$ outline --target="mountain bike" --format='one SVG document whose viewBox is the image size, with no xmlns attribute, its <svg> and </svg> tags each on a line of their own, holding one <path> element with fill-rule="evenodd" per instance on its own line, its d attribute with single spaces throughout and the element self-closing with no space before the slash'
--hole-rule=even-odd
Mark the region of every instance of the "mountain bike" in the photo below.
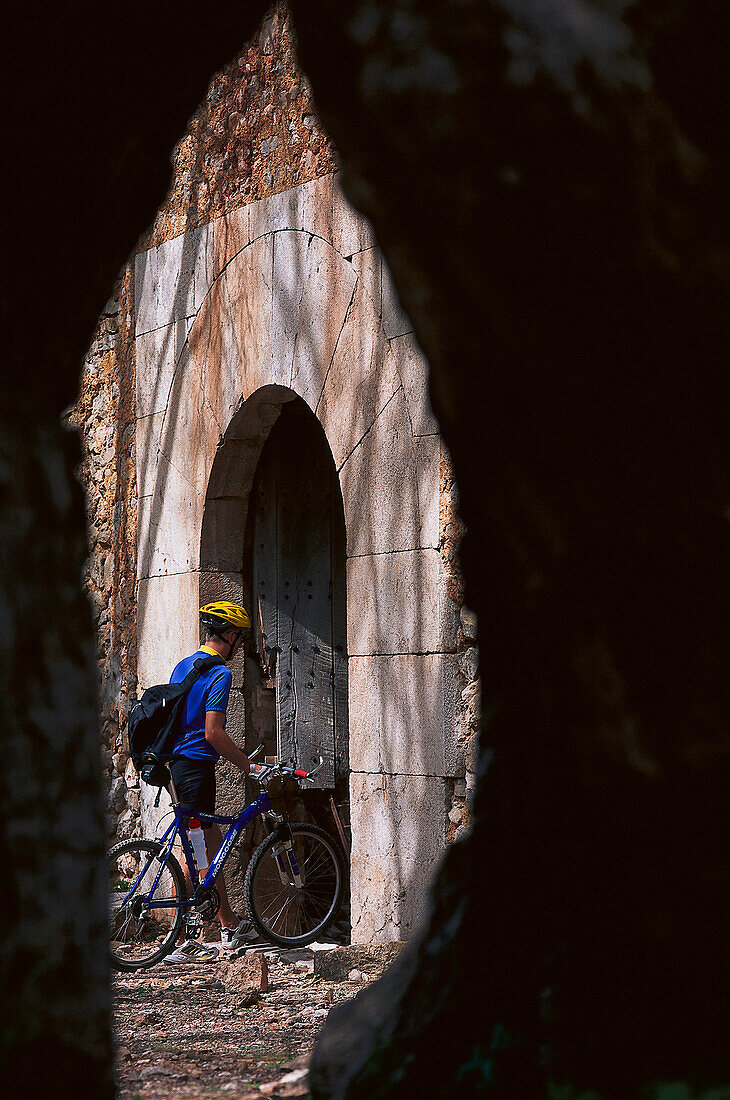
<svg viewBox="0 0 730 1100">
<path fill-rule="evenodd" d="M 264 765 L 264 772 L 249 776 L 260 785 L 260 794 L 235 817 L 205 814 L 192 807 L 181 805 L 171 775 L 166 785 L 172 801 L 174 819 L 160 839 L 131 839 L 118 844 L 108 852 L 110 948 L 112 965 L 120 971 L 134 971 L 155 965 L 173 950 L 184 922 L 187 937 L 196 938 L 202 931 L 203 921 L 214 918 L 221 904 L 215 884 L 230 853 L 248 825 L 262 817 L 266 836 L 250 858 L 244 881 L 244 900 L 250 920 L 261 937 L 278 946 L 302 947 L 318 938 L 337 917 L 343 898 L 346 863 L 338 844 L 323 828 L 305 823 L 290 823 L 284 798 L 281 814 L 272 807 L 275 787 L 310 780 L 322 766 L 322 760 L 311 772 L 281 764 Z M 187 830 L 190 818 L 228 826 L 223 841 L 201 881 Z M 173 848 L 178 838 L 189 872 L 191 893 Z"/>
</svg>

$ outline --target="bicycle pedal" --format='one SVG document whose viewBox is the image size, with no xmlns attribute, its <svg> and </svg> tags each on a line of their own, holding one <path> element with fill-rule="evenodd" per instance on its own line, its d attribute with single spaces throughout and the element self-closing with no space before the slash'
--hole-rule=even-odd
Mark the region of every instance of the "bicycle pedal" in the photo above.
<svg viewBox="0 0 730 1100">
<path fill-rule="evenodd" d="M 186 938 L 195 940 L 201 936 L 203 929 L 202 922 L 194 919 L 190 921 L 186 921 Z"/>
</svg>

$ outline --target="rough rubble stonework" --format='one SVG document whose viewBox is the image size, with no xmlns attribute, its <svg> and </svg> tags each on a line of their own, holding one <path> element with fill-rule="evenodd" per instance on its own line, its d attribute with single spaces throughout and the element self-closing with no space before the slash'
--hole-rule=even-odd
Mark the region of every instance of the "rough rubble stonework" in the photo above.
<svg viewBox="0 0 730 1100">
<path fill-rule="evenodd" d="M 70 414 L 70 421 L 81 430 L 85 454 L 78 474 L 85 489 L 90 553 L 84 569 L 84 585 L 90 600 L 95 627 L 100 679 L 99 693 L 103 766 L 107 784 L 107 832 L 121 840 L 138 833 L 139 783 L 128 763 L 124 726 L 129 698 L 136 692 L 136 487 L 134 421 L 135 385 L 132 307 L 134 292 L 133 266 L 126 266 L 106 307 L 84 363 L 79 399 Z"/>
<path fill-rule="evenodd" d="M 151 227 L 141 243 L 143 247 L 156 246 L 233 211 L 244 205 L 337 170 L 335 153 L 317 118 L 309 85 L 296 63 L 285 5 L 277 3 L 264 21 L 259 33 L 233 62 L 213 77 L 204 103 L 194 114 L 185 135 L 176 148 L 172 160 L 173 173 L 170 190 Z"/>
<path fill-rule="evenodd" d="M 466 530 L 458 511 L 459 497 L 450 454 L 442 448 L 440 467 L 439 511 L 439 547 L 450 597 L 459 608 L 457 640 L 459 687 L 456 703 L 456 733 L 463 773 L 449 783 L 450 804 L 448 808 L 447 836 L 449 841 L 465 838 L 471 823 L 470 807 L 471 797 L 476 782 L 480 704 L 479 658 L 477 643 L 477 618 L 464 603 L 464 583 L 459 561 L 459 548 Z"/>
</svg>

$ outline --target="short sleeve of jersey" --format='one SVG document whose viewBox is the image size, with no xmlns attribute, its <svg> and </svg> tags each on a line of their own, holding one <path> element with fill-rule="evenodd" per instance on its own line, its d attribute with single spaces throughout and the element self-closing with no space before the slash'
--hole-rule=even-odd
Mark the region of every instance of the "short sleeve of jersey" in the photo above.
<svg viewBox="0 0 730 1100">
<path fill-rule="evenodd" d="M 214 667 L 209 683 L 206 687 L 204 699 L 204 711 L 226 711 L 232 680 L 232 675 L 229 669 L 223 666 Z"/>
</svg>

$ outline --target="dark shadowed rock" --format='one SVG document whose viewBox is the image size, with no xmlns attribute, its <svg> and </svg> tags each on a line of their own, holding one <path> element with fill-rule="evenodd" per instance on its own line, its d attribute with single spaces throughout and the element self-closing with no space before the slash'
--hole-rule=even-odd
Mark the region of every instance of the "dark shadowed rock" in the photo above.
<svg viewBox="0 0 730 1100">
<path fill-rule="evenodd" d="M 471 836 L 450 851 L 434 886 L 432 919 L 410 954 L 387 973 L 388 997 L 375 988 L 332 1015 L 313 1060 L 311 1083 L 314 1097 L 394 1096 L 471 1094 L 489 1086 L 502 1095 L 543 1095 L 547 1079 L 626 1098 L 654 1079 L 690 1080 L 696 1089 L 730 1081 L 724 1023 L 715 1006 L 730 994 L 730 944 L 724 931 L 730 886 L 722 836 L 728 835 L 730 605 L 727 438 L 722 397 L 728 336 L 727 126 L 709 106 L 725 99 L 727 31 L 698 4 L 457 4 L 295 4 L 301 60 L 313 83 L 318 109 L 343 158 L 346 189 L 373 225 L 431 366 L 432 403 L 454 461 L 467 533 L 463 551 L 467 603 L 479 617 L 484 709 L 481 780 Z M 330 25 L 326 50 L 318 30 L 323 19 Z"/>
<path fill-rule="evenodd" d="M 192 7 L 167 4 L 119 19 L 85 2 L 61 11 L 16 10 L 5 26 L 0 73 L 11 184 L 0 287 L 3 336 L 0 405 L 0 688 L 3 700 L 2 808 L 0 842 L 5 859 L 0 926 L 3 947 L 0 968 L 0 1068 L 21 1094 L 49 1097 L 114 1096 L 107 951 L 107 909 L 95 664 L 89 607 L 79 588 L 86 543 L 82 493 L 74 475 L 81 458 L 77 439 L 60 428 L 61 413 L 75 400 L 83 355 L 124 259 L 153 216 L 167 185 L 169 152 L 204 93 L 209 80 L 254 28 L 234 5 L 199 37 Z"/>
</svg>

